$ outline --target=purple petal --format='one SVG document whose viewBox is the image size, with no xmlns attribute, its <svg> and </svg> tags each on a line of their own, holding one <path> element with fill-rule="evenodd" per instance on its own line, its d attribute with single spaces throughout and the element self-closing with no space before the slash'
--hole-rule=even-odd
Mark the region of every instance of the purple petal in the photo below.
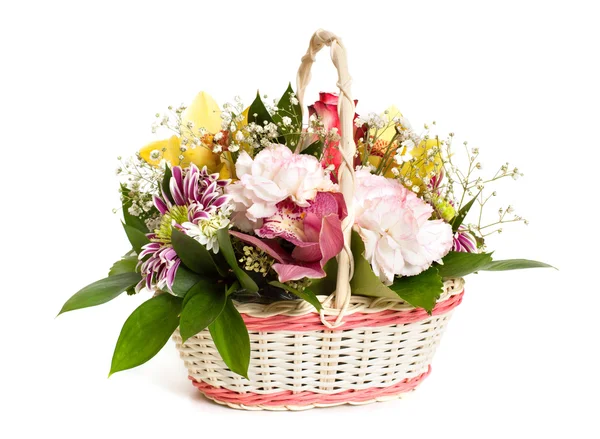
<svg viewBox="0 0 600 439">
<path fill-rule="evenodd" d="M 159 211 L 161 215 L 163 215 L 168 212 L 168 208 L 166 204 L 165 204 L 163 200 L 155 195 L 154 197 L 153 195 L 153 201 L 155 206 Z"/>
<path fill-rule="evenodd" d="M 180 185 L 178 185 L 176 179 L 172 178 L 169 185 L 170 191 L 174 201 L 176 205 L 180 205 L 181 206 L 186 204 L 186 203 L 183 192 Z M 177 169 L 177 166 L 176 168 L 173 169 Z"/>
</svg>

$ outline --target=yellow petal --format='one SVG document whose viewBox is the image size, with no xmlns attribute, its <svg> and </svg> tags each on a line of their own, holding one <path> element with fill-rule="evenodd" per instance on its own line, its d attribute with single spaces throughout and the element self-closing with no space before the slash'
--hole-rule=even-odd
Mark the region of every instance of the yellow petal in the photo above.
<svg viewBox="0 0 600 439">
<path fill-rule="evenodd" d="M 395 164 L 393 160 L 394 159 L 389 159 L 386 168 L 382 174 L 384 176 L 387 178 L 393 178 L 395 177 L 391 170 L 393 166 Z M 382 160 L 382 157 L 370 155 L 368 158 L 368 162 L 376 168 L 378 168 Z"/>
<path fill-rule="evenodd" d="M 389 143 L 396 133 L 394 118 L 402 116 L 402 113 L 394 106 L 390 106 L 386 111 L 381 117 L 388 122 L 385 127 L 377 131 L 377 139 Z M 373 129 L 371 134 L 376 134 Z"/>
<path fill-rule="evenodd" d="M 219 179 L 223 180 L 232 179 L 232 176 L 231 169 L 227 162 L 223 162 L 220 168 L 219 173 Z"/>
<path fill-rule="evenodd" d="M 202 91 L 196 97 L 189 107 L 184 112 L 182 116 L 182 134 L 186 135 L 186 130 L 189 137 L 189 131 L 186 127 L 188 122 L 192 122 L 194 133 L 198 133 L 198 128 L 204 128 L 210 133 L 214 134 L 221 131 L 221 111 L 218 105 L 210 95 Z"/>
<path fill-rule="evenodd" d="M 176 136 L 172 136 L 171 138 L 153 142 L 140 149 L 139 154 L 146 162 L 154 166 L 157 166 L 163 158 L 172 164 L 179 164 L 180 146 L 180 139 Z M 156 160 L 151 157 L 154 151 L 158 151 Z"/>
<path fill-rule="evenodd" d="M 411 154 L 415 159 L 402 165 L 400 172 L 403 178 L 410 177 L 413 185 L 419 186 L 420 188 L 424 188 L 425 184 L 423 179 L 425 179 L 433 173 L 438 174 L 442 165 L 441 157 L 439 152 L 431 157 L 427 161 L 428 153 L 433 147 L 440 147 L 439 139 L 435 138 L 432 138 L 422 142 L 412 150 Z"/>
<path fill-rule="evenodd" d="M 218 172 L 220 163 L 219 155 L 212 152 L 208 147 L 202 146 L 197 146 L 194 148 L 190 148 L 182 154 L 184 159 L 180 162 L 178 160 L 175 164 L 179 164 L 183 167 L 188 167 L 192 163 L 201 169 L 205 166 L 207 166 L 209 173 Z"/>
</svg>

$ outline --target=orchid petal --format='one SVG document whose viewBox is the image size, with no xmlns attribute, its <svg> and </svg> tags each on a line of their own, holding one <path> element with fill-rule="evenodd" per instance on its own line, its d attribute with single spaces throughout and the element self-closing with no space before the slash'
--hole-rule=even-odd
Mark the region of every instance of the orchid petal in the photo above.
<svg viewBox="0 0 600 439">
<path fill-rule="evenodd" d="M 317 279 L 325 277 L 327 275 L 321 267 L 319 263 L 315 263 L 304 265 L 298 265 L 275 263 L 272 267 L 277 274 L 280 282 L 285 282 L 302 279 L 306 277 L 313 279 Z"/>
<path fill-rule="evenodd" d="M 233 236 L 262 250 L 269 255 L 279 262 L 282 263 L 290 261 L 290 258 L 277 242 L 278 241 L 272 240 L 262 240 L 256 237 L 242 233 L 234 231 L 228 232 Z"/>
</svg>

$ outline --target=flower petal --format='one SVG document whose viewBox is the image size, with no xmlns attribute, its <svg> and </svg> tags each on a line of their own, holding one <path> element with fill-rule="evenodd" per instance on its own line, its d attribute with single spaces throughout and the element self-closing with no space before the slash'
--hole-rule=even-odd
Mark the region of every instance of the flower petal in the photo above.
<svg viewBox="0 0 600 439">
<path fill-rule="evenodd" d="M 319 263 L 315 263 L 304 265 L 285 264 L 277 263 L 271 266 L 278 275 L 280 283 L 287 282 L 293 280 L 299 280 L 307 277 L 313 279 L 317 279 L 325 277 L 327 275 L 321 267 Z"/>
<path fill-rule="evenodd" d="M 221 110 L 216 102 L 208 93 L 201 91 L 183 113 L 182 118 L 182 132 L 185 134 L 188 122 L 192 122 L 194 131 L 200 128 L 205 128 L 209 133 L 214 134 L 221 130 Z"/>
<path fill-rule="evenodd" d="M 276 260 L 281 263 L 288 262 L 290 259 L 289 255 L 287 254 L 275 240 L 262 240 L 256 237 L 246 234 L 234 231 L 228 232 L 233 236 L 262 250 Z"/>
</svg>

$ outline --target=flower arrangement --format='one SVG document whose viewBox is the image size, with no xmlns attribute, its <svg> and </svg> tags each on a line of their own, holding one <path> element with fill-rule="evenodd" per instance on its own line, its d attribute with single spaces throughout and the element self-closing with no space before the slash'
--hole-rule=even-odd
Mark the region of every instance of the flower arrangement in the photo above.
<svg viewBox="0 0 600 439">
<path fill-rule="evenodd" d="M 183 341 L 207 328 L 226 365 L 240 376 L 247 376 L 250 354 L 248 332 L 234 303 L 305 300 L 318 310 L 322 306 L 318 296 L 333 294 L 337 269 L 336 257 L 344 247 L 342 224 L 348 214 L 337 178 L 343 157 L 339 149 L 340 131 L 337 94 L 321 92 L 320 99 L 308 108 L 308 125 L 303 125 L 300 103 L 290 85 L 280 99 L 270 102 L 259 95 L 247 109 L 238 98 L 220 108 L 208 94 L 201 92 L 189 107 L 169 108 L 169 113 L 158 116 L 152 131 L 169 130 L 172 136 L 148 145 L 118 167 L 124 229 L 133 249 L 114 264 L 107 277 L 83 288 L 66 302 L 60 313 L 104 303 L 122 294 L 148 294 L 150 298 L 132 313 L 121 331 L 112 360 L 111 373 L 138 366 L 154 356 L 179 326 Z M 355 274 L 351 282 L 352 294 L 403 299 L 413 306 L 431 312 L 442 291 L 442 280 L 485 270 L 492 271 L 548 266 L 539 262 L 524 260 L 493 261 L 485 237 L 502 231 L 502 223 L 528 221 L 514 214 L 511 206 L 499 210 L 496 222 L 482 224 L 484 206 L 497 192 L 486 193 L 488 186 L 500 179 L 521 176 L 520 170 L 505 165 L 490 179 L 480 176 L 479 150 L 465 147 L 467 169 L 459 168 L 451 134 L 445 140 L 430 134 L 429 127 L 419 134 L 395 107 L 380 114 L 355 115 L 353 136 L 356 141 L 354 206 L 355 210 L 351 244 L 354 257 Z M 476 222 L 464 221 L 476 207 Z"/>
</svg>

